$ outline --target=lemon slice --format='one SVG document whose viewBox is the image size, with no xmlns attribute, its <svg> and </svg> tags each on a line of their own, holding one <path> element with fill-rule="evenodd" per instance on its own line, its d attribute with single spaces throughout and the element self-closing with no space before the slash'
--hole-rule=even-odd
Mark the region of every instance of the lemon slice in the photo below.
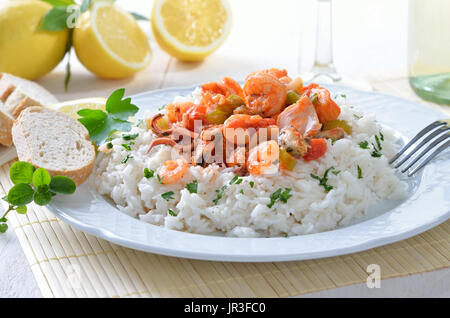
<svg viewBox="0 0 450 318">
<path fill-rule="evenodd" d="M 122 78 L 130 76 L 148 66 L 151 60 L 151 51 L 148 38 L 139 26 L 134 17 L 130 14 L 113 3 L 112 1 L 105 0 L 103 1 L 95 1 L 91 4 L 90 9 L 80 16 L 78 27 L 74 29 L 73 38 L 73 44 L 77 55 L 79 59 L 85 67 L 100 77 L 105 78 Z"/>
<path fill-rule="evenodd" d="M 198 61 L 203 59 L 215 51 L 226 39 L 231 29 L 231 9 L 227 0 L 192 0 L 188 1 L 182 0 L 156 0 L 153 7 L 152 16 L 152 28 L 154 36 L 159 45 L 169 54 L 181 60 L 188 61 Z"/>
<path fill-rule="evenodd" d="M 65 113 L 72 117 L 76 119 L 81 118 L 77 113 L 79 110 L 84 109 L 101 110 L 105 111 L 106 99 L 98 97 L 100 98 L 89 98 L 74 100 L 69 101 L 51 105 L 46 107 L 54 110 Z"/>
</svg>

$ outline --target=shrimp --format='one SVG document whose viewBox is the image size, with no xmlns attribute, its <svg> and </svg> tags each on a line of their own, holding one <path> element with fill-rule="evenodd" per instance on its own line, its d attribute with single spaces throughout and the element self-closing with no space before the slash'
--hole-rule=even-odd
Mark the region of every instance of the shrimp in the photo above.
<svg viewBox="0 0 450 318">
<path fill-rule="evenodd" d="M 182 118 L 183 114 L 187 112 L 188 110 L 189 109 L 195 106 L 195 104 L 191 102 L 174 102 L 176 103 L 171 103 L 167 105 L 166 105 L 165 109 L 169 122 L 172 123 L 178 122 L 182 120 Z"/>
<path fill-rule="evenodd" d="M 262 70 L 250 73 L 247 77 L 247 78 L 257 74 L 262 74 L 269 75 L 284 82 L 286 79 L 286 78 L 290 78 L 287 76 L 287 72 L 285 69 L 279 70 L 281 69 L 271 68 L 270 69 Z M 282 78 L 285 78 L 285 79 L 282 80 Z"/>
<path fill-rule="evenodd" d="M 185 174 L 188 168 L 188 164 L 186 160 L 182 159 L 175 160 L 169 160 L 163 163 L 158 172 L 158 174 L 160 177 L 161 183 L 166 184 L 172 184 L 176 182 L 182 178 Z"/>
<path fill-rule="evenodd" d="M 253 130 L 253 133 L 259 132 L 260 129 L 264 128 L 268 128 L 275 125 L 275 120 L 272 118 L 263 118 L 258 115 L 251 116 L 251 115 L 240 114 L 236 114 L 231 116 L 224 122 L 223 129 L 223 134 L 226 140 L 232 143 L 240 145 L 247 144 L 249 143 L 250 139 L 253 135 L 251 129 Z M 271 132 L 270 128 L 266 136 Z"/>
<path fill-rule="evenodd" d="M 265 117 L 269 117 L 278 113 L 281 112 L 286 103 L 287 95 L 287 91 L 285 85 L 281 83 L 278 79 L 271 75 L 262 73 L 257 73 L 247 77 L 243 89 L 246 103 L 249 109 L 252 110 Z"/>
<path fill-rule="evenodd" d="M 321 126 L 315 109 L 309 98 L 305 96 L 300 99 L 294 104 L 290 106 L 282 111 L 277 118 L 277 123 L 281 129 L 289 127 L 293 127 L 300 133 L 302 137 L 310 137 L 315 135 L 320 132 Z"/>
<path fill-rule="evenodd" d="M 254 174 L 258 175 L 271 173 L 275 173 L 278 169 L 274 163 L 278 162 L 280 150 L 278 145 L 276 141 L 271 140 L 262 143 L 251 149 L 248 156 L 246 168 L 250 174 Z"/>
<path fill-rule="evenodd" d="M 243 92 L 241 86 L 233 79 L 229 77 L 225 77 L 219 82 L 210 82 L 206 83 L 201 86 L 204 93 L 205 92 L 211 92 L 216 94 L 220 94 L 226 97 L 228 97 L 231 95 L 237 95 L 241 97 L 242 98 L 244 98 Z"/>
<path fill-rule="evenodd" d="M 317 96 L 313 104 L 316 110 L 317 115 L 321 123 L 324 124 L 329 121 L 336 120 L 339 116 L 340 112 L 340 108 L 332 99 L 328 90 L 313 83 L 303 88 L 302 92 L 303 92 L 312 99 L 314 95 Z"/>
<path fill-rule="evenodd" d="M 197 128 L 196 125 L 207 125 L 208 121 L 206 119 L 206 114 L 208 109 L 207 106 L 203 105 L 194 105 L 185 112 L 182 116 L 182 127 L 189 129 L 191 131 L 193 131 Z M 202 127 L 197 127 L 200 128 Z"/>
</svg>

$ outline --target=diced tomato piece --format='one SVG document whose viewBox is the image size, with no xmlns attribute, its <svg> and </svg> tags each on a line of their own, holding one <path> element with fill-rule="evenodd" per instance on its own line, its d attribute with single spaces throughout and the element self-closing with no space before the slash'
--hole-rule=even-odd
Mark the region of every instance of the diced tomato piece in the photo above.
<svg viewBox="0 0 450 318">
<path fill-rule="evenodd" d="M 318 94 L 317 100 L 314 104 L 315 109 L 319 119 L 322 124 L 324 124 L 330 121 L 335 120 L 339 117 L 340 112 L 340 108 L 332 99 L 328 90 L 324 88 L 318 88 L 313 91 Z"/>
<path fill-rule="evenodd" d="M 327 145 L 325 139 L 321 138 L 319 139 L 311 139 L 310 142 L 310 149 L 309 147 L 307 154 L 302 158 L 306 161 L 310 161 L 315 160 L 321 157 L 326 153 L 327 149 Z"/>
</svg>

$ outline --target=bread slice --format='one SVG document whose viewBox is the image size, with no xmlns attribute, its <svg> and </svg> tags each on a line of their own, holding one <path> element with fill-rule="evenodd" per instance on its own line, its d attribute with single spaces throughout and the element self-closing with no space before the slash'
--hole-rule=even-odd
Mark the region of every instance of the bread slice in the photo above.
<svg viewBox="0 0 450 318">
<path fill-rule="evenodd" d="M 9 117 L 17 118 L 24 109 L 31 106 L 43 106 L 53 104 L 58 102 L 54 96 L 45 89 L 36 83 L 5 73 L 0 73 L 0 115 L 2 118 L 0 123 L 3 124 L 9 114 Z M 10 146 L 11 134 L 10 130 L 6 129 L 9 126 L 5 125 L 4 129 L 0 129 L 0 144 Z"/>
<path fill-rule="evenodd" d="M 65 114 L 50 109 L 33 106 L 25 109 L 16 120 L 12 128 L 12 136 L 14 144 L 16 148 L 19 160 L 28 162 L 37 167 L 41 167 L 47 169 L 52 176 L 61 175 L 69 177 L 78 185 L 85 181 L 93 170 L 96 156 L 94 147 L 91 142 L 88 131 L 80 122 Z"/>
<path fill-rule="evenodd" d="M 14 121 L 14 118 L 10 115 L 0 110 L 0 144 L 10 147 L 12 144 L 12 140 L 11 129 L 13 125 Z"/>
</svg>

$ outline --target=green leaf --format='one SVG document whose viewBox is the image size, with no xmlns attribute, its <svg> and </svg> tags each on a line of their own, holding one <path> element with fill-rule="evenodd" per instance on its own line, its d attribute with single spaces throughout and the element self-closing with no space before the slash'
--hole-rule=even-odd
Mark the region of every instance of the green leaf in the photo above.
<svg viewBox="0 0 450 318">
<path fill-rule="evenodd" d="M 51 177 L 49 173 L 46 169 L 42 168 L 37 168 L 33 174 L 32 179 L 33 184 L 36 189 L 38 189 L 44 186 L 49 186 L 51 179 Z"/>
<path fill-rule="evenodd" d="M 42 206 L 44 206 L 50 203 L 52 196 L 50 192 L 48 191 L 38 191 L 34 193 L 33 199 L 36 204 Z"/>
<path fill-rule="evenodd" d="M 137 13 L 133 12 L 128 12 L 137 20 L 147 20 L 148 22 L 149 18 L 146 17 Z"/>
<path fill-rule="evenodd" d="M 50 186 L 50 190 L 56 193 L 63 194 L 73 194 L 76 190 L 76 185 L 73 180 L 67 177 L 63 176 L 56 176 L 51 179 Z"/>
<path fill-rule="evenodd" d="M 18 206 L 22 206 L 27 204 L 33 201 L 33 197 L 34 191 L 32 187 L 28 184 L 22 183 L 18 183 L 9 190 L 8 195 L 8 201 L 11 205 Z"/>
<path fill-rule="evenodd" d="M 136 139 L 139 135 L 138 133 L 134 134 L 124 134 L 122 135 L 122 139 L 128 141 Z"/>
<path fill-rule="evenodd" d="M 75 1 L 71 0 L 40 0 L 46 2 L 50 4 L 55 7 L 62 6 L 74 5 L 76 4 Z"/>
<path fill-rule="evenodd" d="M 8 196 L 7 195 L 3 197 L 2 196 L 2 200 L 5 200 L 3 201 L 8 202 Z"/>
<path fill-rule="evenodd" d="M 7 222 L 7 218 L 3 217 L 1 219 L 0 217 L 0 222 Z"/>
<path fill-rule="evenodd" d="M 168 200 L 173 199 L 174 192 L 172 191 L 168 191 L 170 192 L 167 192 L 160 195 L 167 201 L 170 201 Z"/>
<path fill-rule="evenodd" d="M 252 189 L 254 186 L 254 181 L 250 181 L 249 184 Z"/>
<path fill-rule="evenodd" d="M 26 214 L 27 210 L 27 206 L 17 206 L 19 207 L 15 207 L 17 208 L 15 209 L 17 213 L 22 214 Z"/>
<path fill-rule="evenodd" d="M 197 180 L 194 180 L 190 183 L 186 184 L 186 188 L 191 194 L 193 193 L 197 193 L 198 187 L 198 185 Z"/>
<path fill-rule="evenodd" d="M 144 169 L 144 174 L 145 178 L 147 178 L 148 179 L 153 177 L 154 175 L 154 170 L 150 170 L 147 168 Z"/>
<path fill-rule="evenodd" d="M 219 190 L 216 190 L 217 196 L 213 201 L 213 203 L 217 205 L 218 201 L 222 198 L 223 195 L 225 190 L 227 189 L 227 185 L 222 186 Z"/>
<path fill-rule="evenodd" d="M 170 215 L 174 217 L 178 216 L 177 215 L 172 209 L 168 209 L 169 216 Z"/>
<path fill-rule="evenodd" d="M 28 184 L 32 182 L 32 178 L 34 170 L 34 167 L 30 164 L 26 162 L 18 161 L 17 160 L 10 168 L 10 177 L 11 181 L 15 184 L 21 183 L 25 183 Z"/>
<path fill-rule="evenodd" d="M 111 94 L 106 103 L 106 108 L 107 112 L 113 116 L 114 118 L 119 119 L 126 121 L 130 117 L 137 113 L 139 109 L 135 104 L 131 104 L 131 98 L 122 99 L 126 89 L 122 88 L 118 89 Z"/>
<path fill-rule="evenodd" d="M 0 233 L 5 233 L 7 231 L 8 227 L 9 226 L 5 223 L 1 223 L 0 226 Z"/>
<path fill-rule="evenodd" d="M 363 178 L 362 174 L 362 170 L 359 165 L 357 165 L 358 177 L 358 179 L 362 179 Z"/>
<path fill-rule="evenodd" d="M 42 22 L 40 26 L 40 30 L 53 31 L 59 31 L 63 30 L 68 29 L 67 21 L 69 17 L 72 13 L 67 11 L 67 6 L 57 6 L 59 7 L 54 7 L 47 12 L 44 16 Z"/>
</svg>

